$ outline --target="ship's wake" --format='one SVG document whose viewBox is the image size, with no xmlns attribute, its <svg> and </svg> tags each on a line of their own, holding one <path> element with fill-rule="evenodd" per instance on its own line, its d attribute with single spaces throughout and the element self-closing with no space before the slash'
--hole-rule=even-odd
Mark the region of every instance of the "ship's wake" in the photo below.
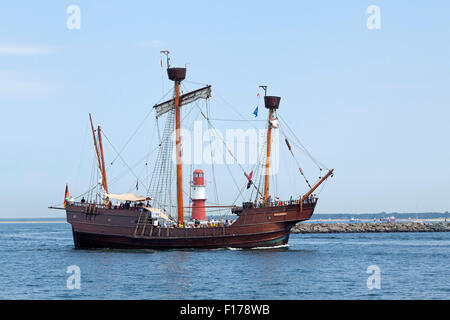
<svg viewBox="0 0 450 320">
<path fill-rule="evenodd" d="M 282 249 L 287 249 L 289 246 L 289 244 L 283 244 L 285 245 L 269 246 L 262 247 L 244 248 L 239 248 L 227 247 L 226 249 L 234 251 L 249 250 L 265 250 Z"/>
</svg>

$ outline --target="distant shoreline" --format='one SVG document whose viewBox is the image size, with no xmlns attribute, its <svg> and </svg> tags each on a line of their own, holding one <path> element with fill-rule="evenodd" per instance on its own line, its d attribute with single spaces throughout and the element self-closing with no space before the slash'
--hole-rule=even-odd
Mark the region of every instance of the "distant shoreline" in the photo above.
<svg viewBox="0 0 450 320">
<path fill-rule="evenodd" d="M 26 224 L 51 223 L 66 223 L 68 222 L 64 219 L 65 220 L 12 220 L 8 221 L 4 220 L 0 220 L 0 224 Z"/>
<path fill-rule="evenodd" d="M 424 222 L 385 222 L 379 223 L 375 222 L 363 223 L 299 223 L 292 228 L 291 232 L 294 233 L 373 233 L 396 232 L 450 232 L 450 222 Z"/>
</svg>

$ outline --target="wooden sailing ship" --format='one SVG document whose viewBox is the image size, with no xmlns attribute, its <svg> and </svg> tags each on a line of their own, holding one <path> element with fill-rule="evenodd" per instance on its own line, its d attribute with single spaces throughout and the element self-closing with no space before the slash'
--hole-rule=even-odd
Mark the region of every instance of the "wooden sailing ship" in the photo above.
<svg viewBox="0 0 450 320">
<path fill-rule="evenodd" d="M 250 174 L 244 172 L 246 188 L 252 186 L 257 191 L 255 201 L 243 202 L 241 206 L 230 206 L 229 211 L 238 217 L 232 224 L 222 223 L 207 226 L 191 225 L 185 222 L 184 211 L 188 207 L 183 204 L 183 180 L 180 127 L 181 123 L 180 108 L 199 99 L 207 99 L 211 94 L 211 87 L 209 86 L 181 95 L 179 86 L 186 76 L 186 68 L 170 67 L 167 57 L 167 68 L 168 78 L 174 82 L 174 98 L 154 106 L 157 117 L 169 112 L 174 114 L 176 135 L 176 206 L 177 220 L 170 217 L 171 212 L 148 204 L 154 195 L 150 194 L 142 197 L 132 194 L 109 194 L 108 188 L 103 150 L 101 128 L 98 126 L 96 137 L 91 115 L 90 119 L 103 197 L 102 202 L 84 201 L 77 202 L 68 200 L 65 207 L 67 220 L 72 226 L 74 244 L 76 248 L 145 248 L 158 249 L 181 248 L 243 248 L 266 247 L 284 245 L 288 243 L 290 230 L 296 223 L 310 219 L 317 202 L 317 197 L 312 196 L 314 191 L 328 178 L 333 174 L 333 169 L 329 170 L 301 197 L 287 201 L 271 201 L 269 194 L 269 172 L 271 152 L 271 139 L 274 115 L 280 105 L 280 97 L 264 95 L 264 101 L 269 113 L 267 125 L 267 138 L 264 167 L 265 171 L 263 191 L 259 191 Z M 113 199 L 126 202 L 125 206 L 112 205 Z M 292 152 L 289 142 L 286 138 L 287 147 Z M 170 152 L 161 148 L 161 152 Z"/>
</svg>

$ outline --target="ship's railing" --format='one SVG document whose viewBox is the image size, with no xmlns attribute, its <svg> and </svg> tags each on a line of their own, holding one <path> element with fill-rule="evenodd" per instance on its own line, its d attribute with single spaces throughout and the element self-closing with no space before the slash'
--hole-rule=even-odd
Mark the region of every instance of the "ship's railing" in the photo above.
<svg viewBox="0 0 450 320">
<path fill-rule="evenodd" d="M 81 203 L 83 202 L 68 202 L 71 206 L 88 208 L 92 210 L 93 209 L 111 209 L 122 210 L 139 211 L 141 210 L 143 205 L 137 205 L 139 204 L 133 205 L 126 205 L 122 206 L 118 205 L 110 205 L 94 203 L 87 202 Z"/>
<path fill-rule="evenodd" d="M 228 222 L 230 223 L 222 222 L 218 222 L 214 223 L 213 222 L 209 223 L 196 225 L 189 224 L 181 225 L 174 224 L 166 225 L 159 223 L 157 225 L 153 225 L 153 227 L 159 228 L 180 229 L 199 229 L 220 228 L 227 228 L 232 226 L 234 222 Z"/>
<path fill-rule="evenodd" d="M 81 207 L 86 207 L 91 205 L 95 205 L 94 204 L 85 202 L 86 203 L 78 202 L 70 202 L 68 203 L 72 206 Z M 96 204 L 95 206 L 97 206 Z"/>
<path fill-rule="evenodd" d="M 203 228 L 222 227 L 226 227 L 230 226 L 235 222 L 231 219 L 226 219 L 225 221 L 221 220 L 217 221 L 218 220 L 207 220 L 203 221 L 200 223 L 196 223 L 191 221 L 186 223 L 183 227 L 186 228 Z"/>
<path fill-rule="evenodd" d="M 91 203 L 87 202 L 81 203 L 83 202 L 71 202 L 73 203 L 68 203 L 72 206 L 79 207 L 83 207 L 100 208 L 107 208 L 107 206 L 103 204 Z"/>
<path fill-rule="evenodd" d="M 252 207 L 260 208 L 267 207 L 272 207 L 300 205 L 300 200 L 289 200 L 285 201 L 273 200 L 268 200 L 270 201 L 266 203 L 262 201 L 257 202 L 256 204 L 252 202 L 248 202 L 243 204 L 244 209 L 245 208 Z M 305 204 L 316 203 L 318 199 L 317 197 L 312 196 L 303 200 L 303 204 Z"/>
</svg>

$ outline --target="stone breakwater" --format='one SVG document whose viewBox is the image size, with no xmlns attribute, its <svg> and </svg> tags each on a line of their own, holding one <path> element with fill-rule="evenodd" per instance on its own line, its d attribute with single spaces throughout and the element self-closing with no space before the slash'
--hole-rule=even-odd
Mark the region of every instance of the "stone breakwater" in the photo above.
<svg viewBox="0 0 450 320">
<path fill-rule="evenodd" d="M 432 223 L 425 223 L 407 222 L 405 223 L 299 223 L 291 229 L 291 233 L 358 233 L 381 232 L 450 232 L 450 223 L 446 222 Z"/>
</svg>

